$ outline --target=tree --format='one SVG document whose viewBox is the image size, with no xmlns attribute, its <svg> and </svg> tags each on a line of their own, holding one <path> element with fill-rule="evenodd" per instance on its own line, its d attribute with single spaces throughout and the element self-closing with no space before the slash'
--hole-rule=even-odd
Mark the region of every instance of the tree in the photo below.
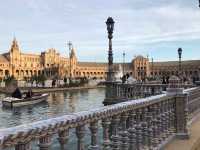
<svg viewBox="0 0 200 150">
<path fill-rule="evenodd" d="M 45 75 L 43 74 L 42 74 L 38 76 L 38 83 L 41 83 L 44 88 L 45 82 L 47 79 Z"/>
<path fill-rule="evenodd" d="M 52 87 L 55 87 L 56 83 L 56 82 L 55 78 L 52 82 Z"/>
<path fill-rule="evenodd" d="M 34 76 L 31 76 L 30 80 L 31 84 L 32 87 L 33 84 L 35 80 L 36 83 L 36 87 L 38 84 L 38 79 L 37 75 L 32 75 Z"/>
<path fill-rule="evenodd" d="M 26 87 L 28 82 L 29 82 L 29 78 L 28 77 L 24 77 L 24 81 L 26 82 Z"/>
<path fill-rule="evenodd" d="M 12 82 L 16 81 L 16 80 L 14 76 L 7 76 L 4 78 L 5 86 L 9 86 Z"/>
<path fill-rule="evenodd" d="M 64 82 L 65 87 L 67 83 L 67 78 L 65 76 L 63 80 Z"/>
</svg>

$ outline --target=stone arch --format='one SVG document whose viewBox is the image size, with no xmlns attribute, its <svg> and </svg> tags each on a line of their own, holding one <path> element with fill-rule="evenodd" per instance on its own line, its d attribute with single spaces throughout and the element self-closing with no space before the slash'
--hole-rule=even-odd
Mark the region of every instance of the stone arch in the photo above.
<svg viewBox="0 0 200 150">
<path fill-rule="evenodd" d="M 19 77 L 19 72 L 20 74 L 19 70 L 16 70 L 17 77 L 18 75 Z"/>
<path fill-rule="evenodd" d="M 5 76 L 9 76 L 10 74 L 9 70 L 5 70 Z"/>
</svg>

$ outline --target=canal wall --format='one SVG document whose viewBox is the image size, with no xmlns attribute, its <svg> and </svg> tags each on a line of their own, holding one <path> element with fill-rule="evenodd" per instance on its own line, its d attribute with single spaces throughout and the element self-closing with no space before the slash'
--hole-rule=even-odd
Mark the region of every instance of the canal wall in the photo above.
<svg viewBox="0 0 200 150">
<path fill-rule="evenodd" d="M 85 86 L 83 87 L 74 87 L 58 88 L 51 88 L 43 87 L 45 88 L 39 87 L 32 87 L 32 91 L 35 93 L 44 93 L 51 92 L 64 91 L 75 90 L 88 89 L 103 88 L 106 86 Z M 10 94 L 11 91 L 6 90 L 6 88 L 1 87 L 0 90 L 1 93 Z M 23 87 L 25 88 L 20 88 L 22 92 L 27 92 L 30 87 Z"/>
</svg>

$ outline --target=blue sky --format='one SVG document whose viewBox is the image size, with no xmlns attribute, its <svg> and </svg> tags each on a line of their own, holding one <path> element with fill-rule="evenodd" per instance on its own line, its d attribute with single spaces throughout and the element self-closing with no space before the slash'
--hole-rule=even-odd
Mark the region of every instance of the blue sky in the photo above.
<svg viewBox="0 0 200 150">
<path fill-rule="evenodd" d="M 105 22 L 108 16 L 112 16 L 116 22 L 115 26 L 113 43 L 114 57 L 114 61 L 118 62 L 122 60 L 122 54 L 124 50 L 126 54 L 126 61 L 131 61 L 134 56 L 140 54 L 146 56 L 147 54 L 155 60 L 163 61 L 168 60 L 177 60 L 177 49 L 182 46 L 183 52 L 183 59 L 200 59 L 199 51 L 200 43 L 200 10 L 198 7 L 198 0 L 7 0 L 1 2 L 0 9 L 0 53 L 8 51 L 14 35 L 15 35 L 23 52 L 32 53 L 39 53 L 49 48 L 55 48 L 64 56 L 68 55 L 67 41 L 72 41 L 77 53 L 79 60 L 84 61 L 107 61 L 107 50 L 108 44 L 106 27 Z"/>
</svg>

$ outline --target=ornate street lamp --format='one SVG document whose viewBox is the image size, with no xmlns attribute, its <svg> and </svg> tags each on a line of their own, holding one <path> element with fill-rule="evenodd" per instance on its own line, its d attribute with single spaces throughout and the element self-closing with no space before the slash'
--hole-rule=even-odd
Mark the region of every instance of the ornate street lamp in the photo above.
<svg viewBox="0 0 200 150">
<path fill-rule="evenodd" d="M 154 61 L 152 56 L 152 77 L 154 80 Z"/>
<path fill-rule="evenodd" d="M 123 77 L 125 74 L 125 52 L 123 52 Z"/>
<path fill-rule="evenodd" d="M 113 33 L 114 27 L 114 23 L 115 23 L 112 17 L 108 17 L 107 21 L 106 22 L 108 35 L 109 43 L 108 59 L 108 70 L 107 77 L 107 81 L 114 81 L 113 65 L 113 59 L 112 44 Z"/>
<path fill-rule="evenodd" d="M 69 82 L 71 85 L 71 80 L 72 76 L 71 71 L 72 73 L 71 68 L 71 58 L 70 54 L 71 56 L 72 43 L 70 40 L 67 44 L 68 44 L 69 50 Z"/>
<path fill-rule="evenodd" d="M 179 73 L 181 74 L 182 67 L 181 69 L 182 66 L 181 65 L 182 52 L 182 48 L 179 48 L 178 50 L 179 62 Z"/>
<path fill-rule="evenodd" d="M 113 19 L 111 18 L 113 17 L 108 17 L 107 21 L 106 22 L 107 29 L 109 42 L 108 59 L 108 67 L 107 78 L 105 83 L 106 87 L 105 98 L 103 104 L 106 105 L 110 105 L 116 103 L 114 98 L 113 85 L 115 81 L 113 66 L 113 60 L 112 43 L 113 33 L 114 27 L 114 23 L 115 23 Z"/>
</svg>

